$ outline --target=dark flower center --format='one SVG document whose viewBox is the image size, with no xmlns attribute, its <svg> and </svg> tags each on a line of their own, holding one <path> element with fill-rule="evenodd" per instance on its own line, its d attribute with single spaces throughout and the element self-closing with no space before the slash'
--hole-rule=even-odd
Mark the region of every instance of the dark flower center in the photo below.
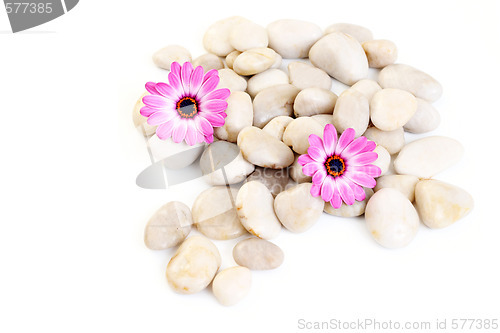
<svg viewBox="0 0 500 333">
<path fill-rule="evenodd" d="M 198 105 L 196 101 L 196 100 L 191 97 L 184 97 L 177 102 L 176 108 L 179 115 L 183 118 L 192 118 L 197 114 L 198 110 Z"/>
<path fill-rule="evenodd" d="M 324 165 L 325 165 L 327 173 L 333 177 L 337 177 L 343 174 L 345 170 L 345 165 L 344 160 L 340 157 L 336 155 L 332 155 L 326 160 Z"/>
</svg>

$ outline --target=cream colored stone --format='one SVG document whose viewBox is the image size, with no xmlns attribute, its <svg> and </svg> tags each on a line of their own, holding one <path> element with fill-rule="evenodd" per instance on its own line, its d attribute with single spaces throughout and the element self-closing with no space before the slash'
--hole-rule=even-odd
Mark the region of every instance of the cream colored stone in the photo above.
<svg viewBox="0 0 500 333">
<path fill-rule="evenodd" d="M 190 232 L 193 224 L 191 212 L 188 206 L 187 206 L 181 202 L 173 201 L 164 205 L 154 213 L 148 222 L 145 229 L 144 238 L 145 245 L 150 249 L 155 250 L 161 250 L 173 247 L 184 241 L 184 240 Z"/>
<path fill-rule="evenodd" d="M 167 265 L 166 275 L 169 285 L 177 292 L 184 294 L 192 294 L 200 291 L 206 288 L 213 279 L 217 271 L 221 264 L 221 259 L 220 254 L 217 248 L 210 240 L 203 236 L 195 235 L 186 239 L 178 249 Z"/>
<path fill-rule="evenodd" d="M 219 73 L 219 83 L 217 89 L 227 88 L 232 92 L 240 91 L 244 92 L 247 87 L 247 82 L 244 78 L 240 76 L 230 69 L 222 69 L 218 71 Z"/>
<path fill-rule="evenodd" d="M 225 269 L 219 272 L 215 277 L 213 281 L 212 288 L 213 294 L 220 303 L 225 306 L 232 306 L 239 302 L 246 297 L 250 289 L 252 279 L 250 270 L 245 267 L 237 266 Z"/>
<path fill-rule="evenodd" d="M 333 114 L 333 124 L 339 132 L 343 132 L 348 128 L 354 128 L 357 137 L 361 136 L 366 130 L 368 126 L 370 118 L 370 107 L 367 98 L 361 93 L 353 89 L 347 89 L 338 97 Z"/>
<path fill-rule="evenodd" d="M 376 161 L 372 163 L 373 165 L 378 166 L 381 170 L 381 176 L 385 175 L 389 170 L 391 162 L 391 156 L 387 150 L 387 149 L 380 145 L 377 145 L 375 149 L 374 148 L 374 152 L 378 154 L 378 157 Z"/>
<path fill-rule="evenodd" d="M 382 88 L 395 88 L 405 90 L 411 93 L 417 97 L 432 102 L 440 98 L 442 94 L 442 87 L 439 82 L 429 75 L 411 66 L 402 64 L 393 64 L 385 67 L 379 74 L 378 81 Z"/>
<path fill-rule="evenodd" d="M 145 106 L 143 102 L 142 103 L 142 98 L 149 94 L 145 91 L 137 101 L 133 109 L 132 118 L 134 125 L 139 132 L 145 136 L 148 137 L 154 134 L 155 134 L 157 126 L 152 126 L 147 123 L 148 118 L 141 115 L 140 113 L 140 109 Z"/>
<path fill-rule="evenodd" d="M 253 124 L 253 107 L 251 98 L 247 93 L 240 91 L 233 91 L 227 100 L 228 106 L 225 112 L 226 112 L 227 116 L 225 120 L 225 124 L 221 127 L 214 128 L 214 132 L 217 138 L 231 142 L 236 142 L 239 132 L 244 128 Z"/>
<path fill-rule="evenodd" d="M 318 122 L 321 126 L 323 128 L 328 124 L 332 124 L 333 126 L 333 117 L 329 115 L 323 114 L 317 114 L 319 115 L 314 115 L 310 117 L 312 119 Z"/>
<path fill-rule="evenodd" d="M 309 117 L 299 117 L 301 118 L 294 119 L 286 128 L 283 134 L 283 142 L 288 146 L 292 147 L 293 151 L 299 154 L 306 154 L 309 147 L 309 143 L 308 139 L 309 135 L 314 134 L 318 135 L 319 137 L 323 137 L 323 129 L 319 123 Z"/>
<path fill-rule="evenodd" d="M 440 115 L 438 111 L 434 108 L 432 104 L 420 98 L 416 98 L 417 102 L 417 109 L 415 113 L 412 117 L 404 126 L 404 130 L 408 132 L 418 134 L 432 131 L 438 127 L 440 123 Z"/>
<path fill-rule="evenodd" d="M 405 144 L 404 131 L 402 127 L 392 131 L 383 131 L 375 127 L 369 127 L 363 135 L 368 139 L 375 142 L 379 145 L 384 147 L 391 155 L 399 152 Z"/>
<path fill-rule="evenodd" d="M 205 72 L 207 72 L 212 69 L 214 69 L 219 70 L 224 68 L 224 64 L 221 58 L 216 55 L 210 53 L 206 53 L 206 54 L 200 56 L 195 59 L 194 59 L 192 63 L 193 67 L 202 66 Z"/>
<path fill-rule="evenodd" d="M 330 91 L 332 84 L 332 80 L 328 74 L 325 71 L 303 62 L 296 61 L 288 64 L 288 71 L 290 78 L 290 83 L 298 88 L 302 90 L 308 88 L 313 88 L 313 87 L 325 89 Z"/>
<path fill-rule="evenodd" d="M 361 93 L 367 98 L 368 102 L 370 102 L 373 97 L 376 93 L 382 89 L 378 83 L 376 81 L 368 79 L 364 79 L 357 82 L 353 85 L 352 85 L 351 89 L 356 90 Z"/>
<path fill-rule="evenodd" d="M 302 167 L 298 162 L 299 154 L 295 154 L 295 158 L 293 163 L 289 168 L 290 177 L 297 183 L 299 184 L 304 183 L 311 183 L 312 181 L 312 177 L 310 176 L 306 176 L 302 171 Z"/>
<path fill-rule="evenodd" d="M 277 268 L 284 262 L 284 253 L 278 246 L 266 240 L 255 237 L 251 237 L 241 241 L 233 248 L 233 258 L 237 264 L 248 268 L 252 270 L 268 270 Z"/>
<path fill-rule="evenodd" d="M 259 48 L 266 48 L 268 45 L 268 39 L 267 32 L 265 28 L 250 21 L 246 21 L 236 25 L 231 31 L 229 35 L 229 41 L 232 46 L 237 50 L 242 52 L 246 51 L 250 49 Z"/>
<path fill-rule="evenodd" d="M 235 60 L 242 52 L 235 50 L 234 50 L 226 56 L 225 61 L 226 59 L 226 64 L 229 69 L 233 69 L 233 65 Z"/>
<path fill-rule="evenodd" d="M 263 131 L 267 133 L 281 141 L 282 141 L 283 134 L 286 128 L 291 121 L 294 119 L 288 116 L 278 116 L 274 118 L 262 128 Z"/>
<path fill-rule="evenodd" d="M 263 72 L 271 67 L 275 63 L 276 59 L 276 52 L 269 48 L 255 48 L 246 51 L 239 55 L 235 60 L 233 64 L 233 69 L 237 74 L 244 75 L 252 75 L 257 74 Z"/>
<path fill-rule="evenodd" d="M 159 139 L 157 135 L 155 134 L 148 139 L 148 144 L 151 151 L 151 154 L 155 162 L 163 160 L 163 164 L 168 168 L 173 169 L 178 169 L 183 168 L 193 163 L 202 153 L 205 147 L 205 143 L 198 143 L 192 146 L 187 145 L 184 141 L 176 143 L 170 138 L 163 140 Z"/>
<path fill-rule="evenodd" d="M 244 184 L 240 189 L 236 198 L 236 203 L 237 213 L 242 225 L 244 226 L 247 231 L 256 236 L 263 239 L 270 239 L 276 237 L 281 230 L 281 225 L 274 212 L 273 207 L 274 198 L 269 190 L 265 185 L 258 181 L 251 181 Z"/>
<path fill-rule="evenodd" d="M 288 84 L 283 84 L 266 88 L 259 92 L 255 97 L 253 102 L 254 112 L 254 118 L 253 125 L 262 129 L 272 118 L 279 116 L 291 116 L 293 112 L 293 104 L 296 97 L 299 92 L 299 89 L 292 85 Z"/>
<path fill-rule="evenodd" d="M 293 104 L 294 114 L 297 117 L 310 116 L 318 114 L 332 114 L 337 100 L 337 95 L 331 91 L 325 89 L 313 87 L 314 88 L 306 88 L 300 91 L 297 95 Z"/>
<path fill-rule="evenodd" d="M 246 182 L 254 181 L 258 181 L 262 183 L 270 190 L 272 195 L 275 196 L 281 192 L 285 190 L 289 182 L 289 177 L 287 169 L 274 169 L 257 167 L 254 172 L 247 177 Z"/>
<path fill-rule="evenodd" d="M 464 153 L 464 148 L 459 142 L 451 138 L 440 136 L 431 136 L 416 140 L 404 146 L 395 160 L 394 165 L 395 169 L 398 174 L 405 174 L 414 175 L 420 178 L 430 178 L 457 163 L 462 157 Z"/>
<path fill-rule="evenodd" d="M 410 202 L 413 202 L 415 198 L 415 185 L 419 182 L 419 178 L 415 176 L 409 175 L 387 175 L 381 177 L 377 179 L 377 184 L 374 188 L 376 192 L 383 188 L 393 188 L 399 191 L 407 197 Z"/>
<path fill-rule="evenodd" d="M 309 57 L 312 64 L 320 68 L 339 81 L 348 85 L 352 85 L 356 82 L 367 77 L 368 73 L 368 62 L 363 49 L 357 40 L 350 36 L 340 32 L 334 32 L 327 35 L 322 38 L 312 46 L 309 53 Z"/>
<path fill-rule="evenodd" d="M 371 235 L 381 246 L 388 248 L 400 248 L 409 244 L 417 234 L 420 223 L 418 214 L 411 202 L 398 190 L 391 188 L 385 188 L 376 192 L 367 203 L 365 211 L 365 216 L 366 224 Z"/>
<path fill-rule="evenodd" d="M 364 27 L 358 25 L 347 23 L 337 23 L 329 26 L 325 29 L 325 35 L 334 32 L 341 32 L 349 35 L 356 39 L 360 43 L 371 40 L 373 39 L 373 35 L 371 31 Z"/>
<path fill-rule="evenodd" d="M 346 205 L 343 201 L 340 208 L 336 209 L 331 206 L 330 202 L 325 202 L 324 207 L 324 212 L 335 216 L 344 217 L 353 217 L 360 216 L 364 214 L 366 205 L 369 200 L 375 191 L 369 188 L 364 188 L 366 197 L 363 201 L 355 201 L 353 205 Z"/>
<path fill-rule="evenodd" d="M 211 25 L 205 33 L 203 40 L 203 44 L 205 49 L 210 53 L 212 53 L 218 56 L 225 57 L 234 50 L 233 46 L 230 44 L 229 37 L 232 30 L 238 25 L 245 22 L 249 22 L 245 18 L 237 16 L 233 16 L 225 19 L 220 20 Z"/>
<path fill-rule="evenodd" d="M 246 231 L 241 224 L 239 220 L 234 202 L 237 196 L 238 189 L 222 186 L 214 186 L 200 193 L 193 204 L 192 211 L 193 220 L 198 230 L 206 236 L 212 239 L 221 240 L 234 239 L 246 233 Z"/>
<path fill-rule="evenodd" d="M 191 62 L 192 58 L 188 50 L 181 46 L 177 45 L 170 45 L 165 47 L 154 53 L 152 58 L 155 65 L 166 70 L 170 70 L 170 67 L 173 62 L 177 62 L 182 65 L 185 62 Z"/>
<path fill-rule="evenodd" d="M 324 201 L 319 197 L 313 197 L 310 193 L 312 185 L 311 183 L 304 183 L 295 186 L 287 190 L 282 192 L 275 198 L 274 207 L 276 214 L 283 225 L 289 230 L 296 233 L 304 232 L 313 226 L 320 217 L 323 211 L 324 205 Z"/>
<path fill-rule="evenodd" d="M 288 76 L 285 72 L 279 69 L 274 69 L 272 68 L 253 76 L 248 80 L 248 86 L 247 91 L 253 99 L 258 93 L 267 88 L 279 85 L 288 84 L 289 81 Z"/>
<path fill-rule="evenodd" d="M 383 68 L 387 66 L 396 62 L 398 54 L 397 48 L 395 44 L 391 41 L 387 40 L 370 40 L 362 43 L 362 46 L 368 59 L 369 67 L 376 68 Z"/>
<path fill-rule="evenodd" d="M 429 179 L 420 181 L 416 186 L 415 193 L 416 208 L 424 224 L 432 229 L 444 228 L 453 224 L 457 221 L 466 216 L 474 207 L 474 201 L 471 195 L 464 190 L 456 186 L 441 181 Z"/>
<path fill-rule="evenodd" d="M 417 102 L 415 97 L 408 92 L 400 89 L 387 88 L 381 90 L 374 95 L 370 103 L 370 114 L 372 122 L 376 127 L 384 131 L 390 131 L 395 130 L 405 125 L 410 120 L 417 110 Z"/>
<path fill-rule="evenodd" d="M 256 127 L 247 127 L 242 130 L 238 136 L 237 143 L 245 159 L 255 165 L 276 169 L 281 169 L 287 167 L 293 163 L 294 157 L 292 150 L 279 140 L 267 133 Z"/>
<path fill-rule="evenodd" d="M 276 55 L 275 60 L 272 66 L 271 65 L 271 69 L 280 69 L 282 64 L 282 59 L 283 59 L 277 52 Z"/>
<path fill-rule="evenodd" d="M 269 39 L 269 46 L 286 59 L 295 58 L 306 58 L 311 47 L 318 39 L 322 37 L 323 33 L 320 27 L 313 23 L 297 20 L 285 19 L 275 21 L 267 26 L 267 30 Z"/>
</svg>

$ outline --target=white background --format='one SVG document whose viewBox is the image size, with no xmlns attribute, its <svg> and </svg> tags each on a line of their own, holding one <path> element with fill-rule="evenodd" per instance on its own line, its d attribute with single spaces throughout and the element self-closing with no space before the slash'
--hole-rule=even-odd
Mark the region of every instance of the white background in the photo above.
<svg viewBox="0 0 500 333">
<path fill-rule="evenodd" d="M 0 332 L 193 332 L 198 331 L 243 332 L 298 332 L 297 320 L 319 321 L 373 318 L 380 321 L 432 321 L 456 318 L 500 319 L 499 288 L 500 220 L 498 216 L 498 139 L 500 78 L 500 5 L 494 1 L 213 1 L 81 1 L 70 13 L 56 20 L 23 33 L 11 34 L 5 10 L 0 9 L 0 59 L 1 161 L 0 252 Z M 202 34 L 213 21 L 232 15 L 241 15 L 263 25 L 281 18 L 294 18 L 312 21 L 324 28 L 335 22 L 357 23 L 369 27 L 377 38 L 392 39 L 399 47 L 399 62 L 410 64 L 435 76 L 444 86 L 444 96 L 435 104 L 442 114 L 442 125 L 435 133 L 459 139 L 467 149 L 462 162 L 436 177 L 464 188 L 474 196 L 476 207 L 469 216 L 444 230 L 430 230 L 422 226 L 415 240 L 405 249 L 387 250 L 377 245 L 368 234 L 362 219 L 343 219 L 325 215 L 308 233 L 294 234 L 285 231 L 274 241 L 285 250 L 285 263 L 275 271 L 254 272 L 252 290 L 245 300 L 230 309 L 219 305 L 209 290 L 190 296 L 176 294 L 169 289 L 163 273 L 173 251 L 152 252 L 143 245 L 143 228 L 151 213 L 173 197 L 190 205 L 201 188 L 198 180 L 163 191 L 145 190 L 135 186 L 135 177 L 150 163 L 143 142 L 131 123 L 131 110 L 146 81 L 166 81 L 166 73 L 152 65 L 151 54 L 167 44 L 182 44 L 196 56 L 202 54 Z M 235 242 L 216 242 L 223 256 L 223 267 L 232 266 L 231 249 Z"/>
</svg>

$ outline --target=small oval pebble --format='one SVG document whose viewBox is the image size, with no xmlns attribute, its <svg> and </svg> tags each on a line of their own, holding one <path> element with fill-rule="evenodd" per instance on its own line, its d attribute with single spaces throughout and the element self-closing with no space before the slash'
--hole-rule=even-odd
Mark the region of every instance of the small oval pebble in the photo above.
<svg viewBox="0 0 500 333">
<path fill-rule="evenodd" d="M 219 73 L 219 83 L 216 89 L 228 88 L 232 93 L 238 91 L 245 91 L 247 87 L 247 82 L 244 78 L 240 76 L 230 69 L 222 69 L 218 71 Z"/>
<path fill-rule="evenodd" d="M 398 153 L 402 149 L 405 144 L 404 132 L 403 128 L 399 128 L 392 131 L 383 131 L 375 127 L 369 127 L 363 135 L 368 139 L 375 142 L 379 145 L 384 147 L 391 155 Z"/>
<path fill-rule="evenodd" d="M 312 181 L 312 177 L 310 176 L 306 176 L 302 171 L 302 165 L 299 164 L 298 161 L 299 154 L 295 154 L 295 158 L 294 162 L 289 168 L 290 177 L 298 184 L 303 183 L 311 183 Z"/>
<path fill-rule="evenodd" d="M 310 116 L 318 114 L 332 114 L 337 101 L 337 95 L 331 91 L 325 89 L 313 87 L 314 88 L 306 88 L 300 91 L 297 95 L 294 101 L 293 107 L 294 111 L 294 115 L 297 117 Z"/>
<path fill-rule="evenodd" d="M 205 72 L 207 72 L 212 69 L 217 69 L 215 70 L 223 69 L 224 67 L 223 61 L 217 55 L 209 53 L 202 55 L 194 59 L 192 63 L 193 67 L 202 66 Z"/>
<path fill-rule="evenodd" d="M 299 154 L 306 154 L 309 147 L 309 143 L 308 139 L 310 134 L 315 134 L 322 138 L 323 134 L 323 129 L 319 123 L 313 119 L 309 117 L 299 117 L 301 118 L 294 119 L 286 128 L 283 134 L 283 142 L 288 146 L 292 147 L 293 151 Z"/>
<path fill-rule="evenodd" d="M 233 256 L 235 261 L 238 265 L 246 267 L 252 270 L 268 270 L 277 268 L 284 262 L 284 253 L 278 246 L 268 241 L 256 237 L 252 237 L 241 241 L 237 243 L 233 250 Z"/>
<path fill-rule="evenodd" d="M 279 116 L 291 116 L 293 113 L 293 107 L 294 101 L 299 91 L 299 89 L 292 85 L 288 84 L 283 84 L 266 88 L 259 92 L 255 97 L 253 102 L 254 110 L 254 118 L 253 125 L 260 128 L 264 127 L 272 118 Z"/>
<path fill-rule="evenodd" d="M 244 75 L 252 75 L 257 74 L 263 72 L 268 69 L 273 65 L 275 61 L 277 56 L 275 51 L 269 48 L 255 48 L 246 51 L 239 55 L 235 60 L 233 64 L 233 69 L 237 74 Z"/>
<path fill-rule="evenodd" d="M 159 139 L 157 135 L 155 134 L 148 139 L 148 143 L 153 159 L 157 162 L 162 160 L 165 167 L 172 169 L 180 169 L 192 164 L 202 153 L 205 147 L 205 143 L 198 143 L 191 146 L 188 145 L 183 141 L 179 143 L 175 143 L 171 138 L 164 140 Z"/>
<path fill-rule="evenodd" d="M 257 48 L 266 48 L 268 45 L 268 39 L 267 32 L 265 28 L 259 25 L 249 21 L 247 21 L 236 25 L 231 31 L 229 35 L 229 41 L 232 46 L 237 50 L 242 52 L 250 49 Z"/>
<path fill-rule="evenodd" d="M 200 159 L 200 168 L 205 180 L 212 185 L 227 185 L 239 183 L 245 179 L 255 169 L 254 165 L 245 160 L 236 144 L 224 141 L 216 141 L 207 146 Z"/>
<path fill-rule="evenodd" d="M 240 91 L 233 91 L 227 100 L 228 106 L 225 112 L 227 115 L 223 126 L 215 128 L 214 131 L 215 135 L 220 139 L 236 143 L 239 132 L 244 128 L 253 124 L 253 107 L 251 98 L 247 93 Z"/>
<path fill-rule="evenodd" d="M 367 98 L 361 93 L 356 90 L 348 89 L 341 93 L 337 100 L 333 114 L 333 124 L 339 132 L 343 132 L 348 128 L 354 128 L 357 137 L 361 136 L 366 130 L 368 126 L 370 118 L 370 107 Z"/>
<path fill-rule="evenodd" d="M 457 163 L 462 158 L 464 151 L 463 146 L 457 141 L 451 138 L 440 136 L 432 136 L 416 140 L 404 146 L 395 160 L 394 165 L 395 169 L 398 174 L 407 174 L 414 175 L 420 178 L 429 178 Z"/>
<path fill-rule="evenodd" d="M 184 294 L 192 294 L 200 291 L 206 288 L 213 279 L 217 271 L 221 264 L 221 259 L 220 254 L 217 248 L 210 240 L 203 236 L 196 235 L 188 238 L 183 242 L 169 262 L 167 266 L 166 275 L 169 285 L 177 292 Z"/>
<path fill-rule="evenodd" d="M 417 97 L 432 102 L 440 98 L 442 94 L 442 88 L 439 82 L 429 75 L 411 66 L 402 64 L 393 64 L 387 66 L 379 72 L 378 83 L 384 88 L 395 88 L 405 90 L 411 93 Z"/>
<path fill-rule="evenodd" d="M 247 91 L 253 99 L 259 92 L 269 87 L 285 84 L 288 84 L 289 80 L 288 75 L 283 71 L 279 69 L 275 69 L 271 68 L 261 73 L 255 75 L 251 77 L 248 81 L 248 86 Z"/>
<path fill-rule="evenodd" d="M 404 130 L 408 132 L 418 134 L 432 131 L 438 127 L 440 123 L 440 115 L 438 111 L 434 108 L 432 104 L 422 99 L 416 97 L 417 103 L 417 109 L 415 113 L 411 119 L 404 125 Z"/>
<path fill-rule="evenodd" d="M 399 191 L 391 188 L 384 188 L 375 193 L 368 202 L 366 206 L 365 213 L 366 224 L 369 231 L 373 238 L 382 246 L 388 248 L 400 248 L 409 244 L 413 239 L 418 231 L 420 222 L 418 214 L 411 202 Z"/>
<path fill-rule="evenodd" d="M 298 88 L 302 90 L 308 88 L 315 87 L 330 90 L 332 85 L 332 80 L 328 74 L 324 71 L 320 69 L 303 62 L 296 61 L 289 63 L 288 67 L 288 71 L 290 78 L 290 83 Z"/>
<path fill-rule="evenodd" d="M 278 20 L 268 25 L 267 30 L 269 38 L 269 46 L 286 59 L 295 58 L 304 58 L 308 56 L 309 49 L 318 39 L 322 37 L 323 33 L 320 27 L 313 23 L 298 20 L 286 19 Z"/>
<path fill-rule="evenodd" d="M 345 33 L 355 38 L 360 43 L 371 40 L 373 39 L 373 35 L 371 31 L 364 27 L 355 24 L 345 23 L 338 23 L 328 26 L 325 30 L 325 34 L 329 34 L 333 32 L 340 32 Z"/>
<path fill-rule="evenodd" d="M 234 204 L 237 194 L 237 189 L 224 186 L 214 186 L 200 193 L 193 204 L 192 211 L 193 220 L 198 230 L 206 236 L 212 239 L 221 240 L 234 239 L 246 233 L 238 218 L 236 208 Z"/>
<path fill-rule="evenodd" d="M 137 101 L 133 109 L 132 118 L 134 125 L 138 131 L 142 133 L 144 136 L 148 137 L 154 134 L 155 134 L 157 126 L 153 126 L 148 124 L 147 121 L 148 118 L 141 115 L 140 113 L 140 109 L 145 106 L 142 100 L 143 97 L 149 94 L 150 93 L 145 92 Z"/>
<path fill-rule="evenodd" d="M 378 166 L 381 170 L 381 176 L 387 173 L 389 170 L 391 162 L 391 156 L 387 150 L 383 146 L 379 145 L 377 145 L 375 149 L 373 151 L 378 154 L 378 157 L 376 161 L 372 162 L 372 165 Z"/>
<path fill-rule="evenodd" d="M 290 122 L 294 120 L 294 119 L 288 116 L 278 116 L 274 118 L 262 128 L 263 131 L 267 133 L 281 141 L 282 141 L 283 134 L 286 128 Z"/>
<path fill-rule="evenodd" d="M 249 292 L 251 285 L 251 273 L 249 269 L 245 267 L 238 266 L 221 270 L 215 277 L 213 281 L 212 288 L 213 294 L 220 303 L 225 306 L 231 306 L 241 301 Z"/>
<path fill-rule="evenodd" d="M 220 20 L 211 25 L 207 30 L 203 38 L 203 44 L 205 49 L 210 53 L 212 53 L 218 56 L 224 57 L 234 50 L 233 46 L 229 43 L 229 36 L 234 27 L 241 23 L 248 22 L 248 20 L 242 17 L 237 16 L 233 16 L 225 19 Z"/>
<path fill-rule="evenodd" d="M 382 89 L 378 83 L 376 81 L 368 79 L 364 79 L 357 82 L 353 85 L 352 85 L 351 89 L 356 90 L 364 95 L 367 99 L 370 102 L 373 97 L 376 93 Z"/>
<path fill-rule="evenodd" d="M 276 237 L 281 230 L 281 225 L 274 212 L 273 207 L 274 198 L 269 190 L 265 185 L 258 181 L 251 181 L 244 184 L 240 189 L 236 198 L 236 203 L 237 213 L 242 225 L 244 226 L 247 231 L 256 236 L 265 239 L 270 239 Z"/>
<path fill-rule="evenodd" d="M 188 206 L 180 202 L 173 201 L 166 204 L 156 211 L 147 224 L 145 229 L 144 238 L 145 245 L 150 249 L 155 250 L 161 250 L 173 247 L 182 242 L 187 236 L 191 230 L 193 222 L 191 212 Z"/>
<path fill-rule="evenodd" d="M 398 89 L 387 88 L 379 91 L 374 95 L 370 103 L 370 114 L 373 124 L 378 128 L 384 131 L 391 131 L 399 128 L 406 124 L 410 120 L 417 110 L 417 103 L 416 99 L 413 95 L 406 91 Z"/>
<path fill-rule="evenodd" d="M 320 217 L 323 211 L 324 205 L 324 201 L 319 197 L 313 197 L 310 193 L 312 185 L 311 183 L 304 183 L 295 186 L 277 195 L 274 202 L 274 209 L 279 220 L 287 229 L 293 232 L 298 233 L 306 231 L 314 225 Z"/>
<path fill-rule="evenodd" d="M 424 224 L 430 228 L 434 229 L 447 227 L 464 217 L 473 209 L 474 203 L 472 196 L 464 190 L 456 186 L 440 181 L 439 180 L 422 180 L 416 185 L 415 192 L 416 207 Z"/>
<path fill-rule="evenodd" d="M 191 62 L 192 58 L 188 50 L 181 46 L 177 45 L 171 45 L 161 49 L 155 53 L 154 53 L 153 57 L 153 61 L 155 65 L 166 70 L 170 70 L 170 67 L 173 62 L 177 62 L 182 65 L 185 62 Z"/>
<path fill-rule="evenodd" d="M 226 64 L 229 69 L 232 69 L 235 60 L 242 52 L 235 50 L 228 54 L 225 59 L 226 60 Z"/>
<path fill-rule="evenodd" d="M 419 182 L 419 178 L 415 176 L 409 175 L 388 175 L 377 178 L 377 183 L 374 189 L 376 192 L 383 188 L 393 188 L 399 191 L 407 197 L 410 202 L 413 202 L 415 198 L 415 185 Z"/>
<path fill-rule="evenodd" d="M 362 43 L 362 46 L 368 59 L 369 67 L 374 68 L 383 68 L 391 64 L 395 63 L 398 54 L 396 45 L 392 41 L 386 40 L 370 40 Z"/>
<path fill-rule="evenodd" d="M 293 163 L 294 157 L 292 150 L 283 143 L 274 137 L 258 128 L 249 126 L 243 129 L 238 136 L 237 143 L 245 159 L 255 165 L 276 169 L 281 169 L 287 167 Z"/>
<path fill-rule="evenodd" d="M 328 124 L 332 124 L 333 126 L 333 121 L 332 116 L 325 114 L 317 114 L 319 115 L 314 115 L 310 117 L 312 119 L 318 122 L 321 126 L 323 128 Z"/>
<path fill-rule="evenodd" d="M 330 75 L 339 81 L 348 85 L 352 85 L 356 82 L 367 77 L 368 73 L 368 62 L 363 49 L 357 40 L 350 36 L 339 32 L 334 32 L 323 37 L 311 47 L 309 54 L 310 61 L 314 65 L 325 71 Z"/>
<path fill-rule="evenodd" d="M 262 183 L 270 190 L 272 195 L 275 196 L 286 189 L 289 181 L 288 169 L 274 169 L 257 167 L 254 172 L 247 177 L 246 182 L 254 181 L 258 181 Z"/>
<path fill-rule="evenodd" d="M 351 205 L 346 205 L 343 201 L 340 208 L 336 209 L 331 206 L 330 202 L 325 202 L 324 207 L 324 211 L 329 214 L 336 216 L 343 217 L 353 217 L 360 216 L 364 214 L 366 205 L 369 200 L 375 191 L 369 188 L 364 188 L 365 193 L 366 197 L 363 201 L 356 201 Z"/>
</svg>

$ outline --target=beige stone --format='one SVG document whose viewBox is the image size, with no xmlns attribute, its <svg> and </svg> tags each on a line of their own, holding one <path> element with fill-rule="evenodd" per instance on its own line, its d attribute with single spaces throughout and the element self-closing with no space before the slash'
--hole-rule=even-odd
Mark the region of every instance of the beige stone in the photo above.
<svg viewBox="0 0 500 333">
<path fill-rule="evenodd" d="M 275 21 L 267 26 L 267 30 L 269 38 L 269 46 L 286 59 L 295 58 L 304 58 L 308 56 L 309 49 L 318 39 L 322 37 L 323 33 L 320 27 L 313 23 L 298 20 L 288 19 L 284 19 Z"/>
<path fill-rule="evenodd" d="M 368 59 L 369 67 L 376 68 L 383 68 L 387 66 L 396 62 L 398 54 L 397 48 L 395 44 L 391 41 L 387 40 L 370 40 L 362 43 L 362 46 Z"/>
<path fill-rule="evenodd" d="M 227 117 L 223 126 L 215 128 L 214 132 L 217 138 L 231 142 L 236 142 L 239 132 L 244 128 L 252 125 L 253 121 L 253 106 L 251 98 L 247 93 L 240 91 L 233 91 L 227 100 L 228 106 L 226 110 Z"/>
<path fill-rule="evenodd" d="M 334 32 L 341 32 L 349 35 L 356 39 L 360 43 L 362 43 L 373 39 L 373 35 L 371 31 L 364 27 L 355 24 L 345 23 L 337 23 L 329 26 L 325 29 L 325 35 Z"/>
<path fill-rule="evenodd" d="M 173 62 L 177 62 L 182 65 L 185 62 L 191 62 L 192 58 L 188 50 L 181 46 L 177 45 L 170 45 L 165 47 L 154 53 L 152 58 L 155 65 L 163 69 L 170 70 L 170 67 Z"/>
<path fill-rule="evenodd" d="M 366 130 L 368 126 L 370 118 L 370 109 L 369 102 L 363 94 L 353 89 L 348 89 L 341 93 L 337 100 L 333 114 L 333 124 L 339 132 L 343 132 L 348 128 L 354 128 L 357 137 L 361 136 Z"/>
<path fill-rule="evenodd" d="M 263 72 L 271 67 L 275 63 L 276 59 L 276 52 L 269 48 L 254 48 L 246 51 L 239 55 L 235 60 L 233 64 L 233 69 L 237 74 L 244 75 L 252 75 L 257 74 Z"/>
<path fill-rule="evenodd" d="M 294 101 L 293 107 L 294 111 L 294 115 L 297 117 L 310 116 L 318 114 L 332 114 L 338 98 L 336 94 L 329 90 L 314 87 L 312 88 L 306 88 L 300 91 L 297 95 Z"/>
<path fill-rule="evenodd" d="M 233 257 L 237 264 L 248 268 L 252 270 L 268 270 L 277 268 L 284 262 L 284 253 L 278 246 L 266 240 L 255 237 L 251 237 L 241 241 L 233 248 Z"/>
<path fill-rule="evenodd" d="M 324 130 L 318 122 L 314 120 L 309 117 L 299 117 L 301 118 L 294 119 L 286 128 L 283 134 L 283 143 L 288 146 L 292 147 L 293 151 L 299 154 L 306 154 L 309 147 L 309 143 L 308 139 L 310 134 L 315 134 L 322 138 L 323 134 L 323 130 Z"/>
<path fill-rule="evenodd" d="M 299 89 L 292 85 L 288 84 L 283 84 L 266 88 L 259 92 L 255 97 L 253 102 L 254 112 L 254 118 L 253 125 L 262 129 L 272 118 L 279 116 L 291 116 L 293 113 L 293 107 L 294 101 L 299 91 Z"/>
<path fill-rule="evenodd" d="M 328 74 L 324 71 L 309 64 L 302 62 L 297 61 L 289 63 L 288 67 L 288 71 L 290 78 L 290 83 L 298 88 L 302 90 L 308 88 L 312 88 L 314 87 L 323 89 L 330 90 L 332 85 L 332 80 Z"/>
<path fill-rule="evenodd" d="M 288 76 L 283 70 L 271 68 L 261 73 L 255 75 L 251 77 L 248 81 L 248 86 L 247 91 L 253 99 L 258 93 L 267 88 L 275 86 L 284 84 L 288 84 L 289 80 Z"/>
<path fill-rule="evenodd" d="M 415 185 L 419 182 L 419 178 L 415 176 L 409 175 L 388 175 L 377 178 L 377 184 L 374 189 L 378 191 L 383 188 L 393 188 L 399 191 L 407 197 L 410 202 L 413 202 L 415 197 Z"/>
<path fill-rule="evenodd" d="M 395 130 L 405 125 L 410 120 L 417 110 L 417 102 L 415 97 L 408 92 L 400 89 L 387 88 L 379 91 L 374 95 L 370 103 L 370 114 L 372 122 L 378 129 L 385 131 L 390 131 Z"/>
<path fill-rule="evenodd" d="M 251 273 L 249 269 L 245 267 L 237 266 L 225 269 L 219 272 L 215 277 L 213 281 L 212 288 L 213 294 L 220 303 L 225 306 L 233 306 L 247 296 L 251 286 Z"/>
</svg>

